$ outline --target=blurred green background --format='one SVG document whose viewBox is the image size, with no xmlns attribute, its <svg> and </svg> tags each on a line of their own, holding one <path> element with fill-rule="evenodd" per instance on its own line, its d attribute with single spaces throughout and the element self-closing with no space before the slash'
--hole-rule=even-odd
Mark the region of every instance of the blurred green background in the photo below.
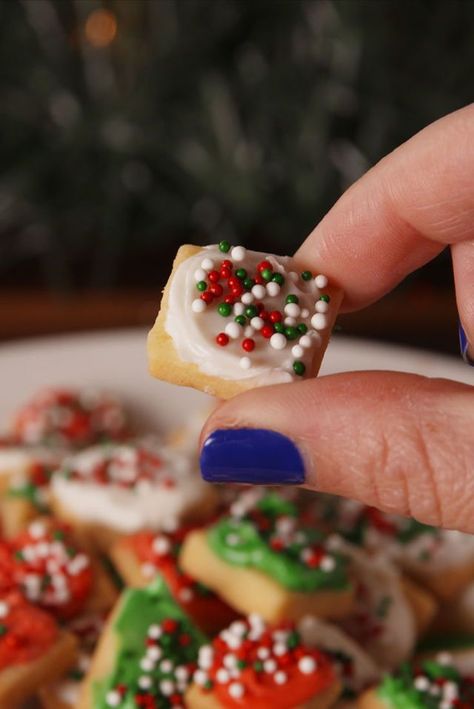
<svg viewBox="0 0 474 709">
<path fill-rule="evenodd" d="M 0 336 L 148 321 L 152 312 L 148 304 L 162 286 L 177 246 L 184 241 L 203 243 L 223 238 L 273 252 L 291 253 L 347 186 L 389 151 L 431 121 L 473 100 L 474 1 L 463 0 L 1 0 L 0 15 Z M 375 310 L 342 321 L 346 332 L 456 351 L 455 316 L 449 255 L 442 255 Z M 83 298 L 114 301 L 124 305 L 112 318 L 48 319 L 48 310 Z M 42 298 L 48 304 L 43 315 L 32 317 Z M 432 322 L 423 310 L 437 313 L 437 322 Z"/>
</svg>

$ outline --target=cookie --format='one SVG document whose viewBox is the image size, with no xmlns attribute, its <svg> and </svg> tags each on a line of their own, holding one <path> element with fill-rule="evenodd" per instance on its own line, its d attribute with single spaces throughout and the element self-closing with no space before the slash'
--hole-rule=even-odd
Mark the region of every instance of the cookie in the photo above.
<svg viewBox="0 0 474 709">
<path fill-rule="evenodd" d="M 346 560 L 343 555 L 329 551 L 326 546 L 324 535 L 313 529 L 300 526 L 298 522 L 298 510 L 294 504 L 275 493 L 253 489 L 243 494 L 231 507 L 229 513 L 205 530 L 192 531 L 185 539 L 179 560 L 181 566 L 186 573 L 209 586 L 231 606 L 242 613 L 257 612 L 267 621 L 296 620 L 307 614 L 333 618 L 343 617 L 350 612 L 353 601 L 353 587 L 347 572 Z"/>
<path fill-rule="evenodd" d="M 55 389 L 46 389 L 36 395 L 16 413 L 12 423 L 11 434 L 18 442 L 27 445 L 40 445 L 49 447 L 78 448 L 109 440 L 122 440 L 128 437 L 130 432 L 126 412 L 118 400 L 106 393 L 89 390 Z"/>
<path fill-rule="evenodd" d="M 193 675 L 193 683 L 187 691 L 185 697 L 186 706 L 190 709 L 215 709 L 236 707 L 288 709 L 292 708 L 325 709 L 333 705 L 340 693 L 340 683 L 330 657 L 316 647 L 309 648 L 303 644 L 299 633 L 292 625 L 268 626 L 260 616 L 253 614 L 247 618 L 234 622 L 209 645 L 201 647 L 198 658 L 198 668 Z"/>
<path fill-rule="evenodd" d="M 59 619 L 64 620 L 85 612 L 104 612 L 110 609 L 117 597 L 115 587 L 98 561 L 78 548 L 70 531 L 53 519 L 38 519 L 30 524 L 27 529 L 16 537 L 8 541 L 0 541 L 0 588 L 16 588 L 23 593 L 28 600 L 53 614 Z"/>
<path fill-rule="evenodd" d="M 73 635 L 60 629 L 53 618 L 42 610 L 28 603 L 22 595 L 15 590 L 0 594 L 0 706 L 9 709 L 18 707 L 38 690 L 41 685 L 53 681 L 64 673 L 75 661 L 77 642 Z"/>
<path fill-rule="evenodd" d="M 189 683 L 200 646 L 205 643 L 205 637 L 191 622 L 172 598 L 163 581 L 157 579 L 148 587 L 141 589 L 129 589 L 122 595 L 105 629 L 93 658 L 90 670 L 83 685 L 77 709 L 101 709 L 105 707 L 136 706 L 182 706 L 184 693 Z"/>
<path fill-rule="evenodd" d="M 57 516 L 71 524 L 86 543 L 105 551 L 121 536 L 147 529 L 154 530 L 196 519 L 206 519 L 213 511 L 217 503 L 217 495 L 212 486 L 203 482 L 197 474 L 193 461 L 183 454 L 151 439 L 126 443 L 91 447 L 65 460 L 61 469 L 54 474 L 51 483 L 51 505 Z"/>
<path fill-rule="evenodd" d="M 342 291 L 329 285 L 326 276 L 306 270 L 288 257 L 280 257 L 248 250 L 241 246 L 232 247 L 224 241 L 217 245 L 202 247 L 184 245 L 178 251 L 168 283 L 164 291 L 160 311 L 148 338 L 149 369 L 153 376 L 174 383 L 196 388 L 223 399 L 257 386 L 288 382 L 317 375 L 342 297 Z"/>
<path fill-rule="evenodd" d="M 162 576 L 176 601 L 204 633 L 215 634 L 236 618 L 236 613 L 214 593 L 204 585 L 183 572 L 178 563 L 178 557 L 184 539 L 189 530 L 182 528 L 172 532 L 163 532 L 156 533 L 144 532 L 122 538 L 111 549 L 110 556 L 116 568 L 126 584 L 135 587 L 143 587 L 158 575 Z"/>
<path fill-rule="evenodd" d="M 470 709 L 474 704 L 474 676 L 464 676 L 450 663 L 448 658 L 444 658 L 440 661 L 427 660 L 413 666 L 405 665 L 394 675 L 387 675 L 376 688 L 363 693 L 357 700 L 357 709 L 399 709 L 399 707 L 411 707 L 431 709 Z"/>
</svg>

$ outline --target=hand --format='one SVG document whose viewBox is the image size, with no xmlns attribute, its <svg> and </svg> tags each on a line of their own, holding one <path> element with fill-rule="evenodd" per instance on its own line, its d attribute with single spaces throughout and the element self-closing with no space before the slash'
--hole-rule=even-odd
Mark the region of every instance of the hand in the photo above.
<svg viewBox="0 0 474 709">
<path fill-rule="evenodd" d="M 292 384 L 254 389 L 220 405 L 207 422 L 202 435 L 201 466 L 206 479 L 224 478 L 235 483 L 244 480 L 248 474 L 266 469 L 265 480 L 276 484 L 301 482 L 310 489 L 350 497 L 390 512 L 413 516 L 426 523 L 474 532 L 474 387 L 445 380 L 432 380 L 421 376 L 384 372 L 337 374 Z M 296 256 L 315 271 L 322 271 L 345 290 L 344 311 L 361 308 L 382 296 L 411 272 L 430 260 L 449 245 L 452 252 L 458 310 L 468 341 L 474 344 L 474 104 L 435 122 L 385 158 L 357 182 L 340 199 L 299 249 Z"/>
</svg>

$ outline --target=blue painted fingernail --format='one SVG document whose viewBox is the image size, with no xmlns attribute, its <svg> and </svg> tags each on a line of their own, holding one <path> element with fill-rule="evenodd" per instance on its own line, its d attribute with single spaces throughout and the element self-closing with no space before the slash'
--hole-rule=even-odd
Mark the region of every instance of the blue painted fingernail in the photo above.
<svg viewBox="0 0 474 709">
<path fill-rule="evenodd" d="M 293 442 L 284 435 L 270 430 L 243 428 L 235 429 L 216 430 L 207 438 L 202 449 L 200 460 L 202 476 L 207 482 L 263 484 L 272 485 L 303 484 L 305 477 L 304 464 L 301 455 Z"/>
<path fill-rule="evenodd" d="M 460 322 L 459 324 L 459 338 L 460 344 L 461 354 L 465 362 L 469 364 L 470 366 L 474 366 L 474 360 L 470 356 L 468 352 L 469 344 L 466 334 Z"/>
</svg>

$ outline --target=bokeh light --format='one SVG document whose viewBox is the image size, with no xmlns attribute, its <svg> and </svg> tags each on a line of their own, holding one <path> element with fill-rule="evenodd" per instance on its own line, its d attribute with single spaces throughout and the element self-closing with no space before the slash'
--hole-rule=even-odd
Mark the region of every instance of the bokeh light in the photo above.
<svg viewBox="0 0 474 709">
<path fill-rule="evenodd" d="M 114 39 L 117 33 L 117 21 L 115 15 L 110 11 L 103 9 L 99 9 L 90 13 L 85 24 L 85 34 L 88 41 L 92 46 L 99 48 L 107 47 Z"/>
</svg>

